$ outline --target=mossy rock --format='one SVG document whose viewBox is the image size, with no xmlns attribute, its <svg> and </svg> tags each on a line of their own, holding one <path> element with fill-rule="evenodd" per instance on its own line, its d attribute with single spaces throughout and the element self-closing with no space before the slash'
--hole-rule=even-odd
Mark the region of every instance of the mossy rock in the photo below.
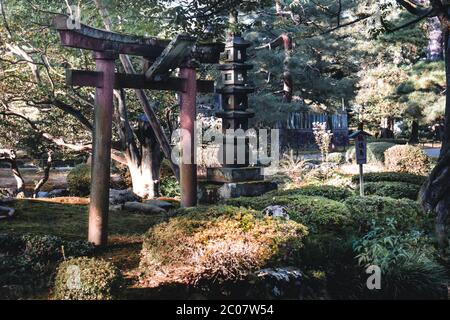
<svg viewBox="0 0 450 320">
<path fill-rule="evenodd" d="M 175 216 L 167 222 L 156 225 L 147 232 L 144 238 L 139 269 L 142 273 L 141 281 L 152 286 L 167 283 L 182 283 L 188 285 L 194 285 L 200 282 L 211 281 L 215 283 L 241 280 L 251 273 L 264 267 L 293 265 L 302 245 L 302 241 L 308 232 L 306 227 L 291 220 L 275 219 L 265 216 L 260 212 L 240 207 L 226 206 L 200 206 L 198 207 L 178 210 Z"/>
<path fill-rule="evenodd" d="M 122 276 L 118 268 L 111 263 L 100 259 L 81 257 L 67 260 L 63 262 L 59 265 L 54 285 L 53 298 L 59 300 L 112 300 L 118 298 L 123 281 Z"/>
</svg>

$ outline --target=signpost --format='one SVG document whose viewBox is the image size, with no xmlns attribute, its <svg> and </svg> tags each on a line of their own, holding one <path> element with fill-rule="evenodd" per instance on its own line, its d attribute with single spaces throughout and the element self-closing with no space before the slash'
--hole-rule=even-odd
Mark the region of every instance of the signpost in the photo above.
<svg viewBox="0 0 450 320">
<path fill-rule="evenodd" d="M 356 162 L 359 166 L 359 178 L 360 192 L 360 196 L 364 196 L 364 192 L 363 169 L 363 165 L 367 163 L 367 142 L 366 137 L 371 135 L 363 130 L 359 130 L 349 136 L 350 139 L 355 139 Z"/>
</svg>

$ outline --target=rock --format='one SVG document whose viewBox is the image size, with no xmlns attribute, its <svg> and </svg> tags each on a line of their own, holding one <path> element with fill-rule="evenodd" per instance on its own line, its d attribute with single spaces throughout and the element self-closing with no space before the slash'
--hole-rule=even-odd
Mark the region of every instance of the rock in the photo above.
<svg viewBox="0 0 450 320">
<path fill-rule="evenodd" d="M 135 194 L 129 190 L 122 190 L 110 189 L 109 201 L 110 205 L 124 204 L 126 202 L 131 202 L 138 201 L 141 199 Z"/>
<path fill-rule="evenodd" d="M 287 267 L 285 268 L 268 268 L 262 269 L 252 274 L 250 278 L 254 285 L 250 286 L 247 292 L 247 297 L 254 299 L 302 299 L 302 274 L 300 270 L 292 267 Z"/>
<path fill-rule="evenodd" d="M 166 212 L 167 211 L 155 205 L 137 202 L 125 202 L 123 206 L 123 209 L 129 211 L 136 211 L 148 214 L 165 214 Z"/>
<path fill-rule="evenodd" d="M 166 210 L 169 210 L 174 208 L 174 206 L 172 203 L 165 201 L 156 199 L 153 199 L 149 200 L 144 200 L 143 203 L 148 204 L 154 205 Z"/>
<path fill-rule="evenodd" d="M 68 190 L 64 189 L 54 189 L 49 192 L 49 197 L 51 198 L 60 197 L 64 197 L 69 195 L 69 194 Z"/>
<path fill-rule="evenodd" d="M 110 205 L 109 207 L 109 211 L 122 211 L 123 209 L 123 204 L 118 204 L 120 205 Z"/>
<path fill-rule="evenodd" d="M 3 213 L 1 214 L 0 215 L 0 219 L 6 219 L 11 218 L 13 217 L 15 213 L 15 209 L 9 207 L 1 206 L 0 207 L 0 213 Z M 4 213 L 6 214 L 3 214 Z"/>
<path fill-rule="evenodd" d="M 36 196 L 36 198 L 50 198 L 49 192 L 39 191 Z"/>
<path fill-rule="evenodd" d="M 290 218 L 285 208 L 279 205 L 272 205 L 274 206 L 269 206 L 264 209 L 263 212 L 266 215 L 271 216 L 274 218 L 281 218 L 287 220 Z"/>
</svg>

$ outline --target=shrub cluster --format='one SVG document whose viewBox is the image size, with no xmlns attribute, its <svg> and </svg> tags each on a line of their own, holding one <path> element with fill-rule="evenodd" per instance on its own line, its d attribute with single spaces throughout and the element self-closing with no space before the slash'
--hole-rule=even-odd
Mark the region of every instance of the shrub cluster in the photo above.
<svg viewBox="0 0 450 320">
<path fill-rule="evenodd" d="M 23 299 L 24 291 L 31 293 L 38 289 L 45 288 L 50 285 L 53 272 L 55 268 L 55 264 L 63 259 L 63 257 L 89 255 L 93 253 L 94 246 L 86 241 L 65 241 L 58 237 L 47 235 L 28 235 L 18 236 L 7 234 L 0 234 L 0 287 L 7 287 L 11 286 L 19 287 L 23 289 L 21 293 Z M 19 298 L 12 296 L 6 289 L 6 292 L 0 292 L 0 298 Z"/>
<path fill-rule="evenodd" d="M 112 263 L 99 259 L 93 258 L 81 257 L 67 260 L 61 263 L 58 268 L 53 291 L 54 298 L 60 300 L 111 300 L 117 298 L 123 281 L 121 273 Z"/>
<path fill-rule="evenodd" d="M 307 228 L 293 221 L 266 217 L 262 213 L 248 209 L 229 206 L 210 206 L 185 209 L 180 209 L 175 217 L 164 223 L 152 227 L 145 235 L 141 256 L 140 269 L 142 273 L 142 281 L 147 282 L 151 285 L 170 282 L 190 284 L 196 284 L 206 280 L 214 282 L 234 281 L 242 279 L 252 272 L 263 267 L 291 263 L 302 246 L 302 240 L 307 234 Z"/>
<path fill-rule="evenodd" d="M 399 199 L 406 198 L 413 200 L 417 200 L 420 189 L 420 185 L 402 182 L 396 182 L 380 181 L 378 182 L 368 182 L 364 184 L 364 191 L 366 195 L 374 195 L 386 197 L 390 197 L 395 199 Z"/>
<path fill-rule="evenodd" d="M 367 182 L 390 181 L 393 182 L 402 182 L 414 184 L 418 185 L 422 185 L 426 180 L 426 176 L 413 174 L 409 173 L 387 172 L 374 172 L 370 173 L 364 173 L 364 181 Z M 359 175 L 355 175 L 351 177 L 353 183 L 359 183 Z"/>
<path fill-rule="evenodd" d="M 370 229 L 370 225 L 374 223 L 383 223 L 388 218 L 395 218 L 398 223 L 398 228 L 402 230 L 407 230 L 412 227 L 419 227 L 424 221 L 424 217 L 421 209 L 418 203 L 409 199 L 394 199 L 389 197 L 369 196 L 364 197 L 356 196 L 347 199 L 344 203 L 351 213 L 353 222 L 360 232 L 364 232 Z"/>
<path fill-rule="evenodd" d="M 426 236 L 419 231 L 404 231 L 398 230 L 396 220 L 391 218 L 382 226 L 375 224 L 371 230 L 359 240 L 354 242 L 354 249 L 359 265 L 364 268 L 370 265 L 380 266 L 382 273 L 380 290 L 362 290 L 362 297 L 368 298 L 397 299 L 432 299 L 447 298 L 447 289 L 445 284 L 447 280 L 446 269 L 434 261 L 435 250 Z"/>
<path fill-rule="evenodd" d="M 250 208 L 257 210 L 262 210 L 268 206 L 273 205 L 279 205 L 284 207 L 292 220 L 305 225 L 313 233 L 329 231 L 339 231 L 351 224 L 350 213 L 344 204 L 324 197 L 299 195 L 295 195 L 282 196 L 242 197 L 228 200 L 227 204 L 235 206 L 240 206 Z"/>
<path fill-rule="evenodd" d="M 271 191 L 265 195 L 274 197 L 281 196 L 304 195 L 311 196 L 319 196 L 323 197 L 337 201 L 342 201 L 353 195 L 353 192 L 348 188 L 329 185 L 308 185 L 303 187 L 284 190 L 279 190 Z"/>
<path fill-rule="evenodd" d="M 384 152 L 395 145 L 394 143 L 384 142 L 369 142 L 367 145 L 367 161 L 370 162 L 384 162 L 385 158 Z M 347 150 L 346 157 L 346 161 L 349 162 L 355 162 L 356 160 L 355 147 L 353 146 Z"/>
<path fill-rule="evenodd" d="M 398 145 L 385 150 L 385 165 L 387 170 L 397 172 L 405 172 L 415 174 L 424 175 L 428 173 L 429 167 L 429 159 L 423 150 L 418 147 L 409 145 Z"/>
<path fill-rule="evenodd" d="M 86 164 L 79 164 L 72 169 L 69 173 L 67 177 L 67 183 L 70 194 L 77 196 L 86 196 L 90 194 L 91 174 L 91 167 Z"/>
</svg>

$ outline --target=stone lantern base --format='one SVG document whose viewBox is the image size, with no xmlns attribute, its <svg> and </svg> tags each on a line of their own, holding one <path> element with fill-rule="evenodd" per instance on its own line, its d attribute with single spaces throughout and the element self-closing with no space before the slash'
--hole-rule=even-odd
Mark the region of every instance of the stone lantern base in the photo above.
<svg viewBox="0 0 450 320">
<path fill-rule="evenodd" d="M 243 167 L 239 168 L 221 167 L 215 168 L 207 168 L 207 179 L 203 181 L 199 179 L 198 194 L 199 203 L 210 204 L 214 204 L 219 203 L 226 199 L 244 196 L 258 196 L 270 191 L 277 189 L 277 184 L 269 181 L 264 181 L 264 177 L 261 173 L 261 167 Z"/>
</svg>

